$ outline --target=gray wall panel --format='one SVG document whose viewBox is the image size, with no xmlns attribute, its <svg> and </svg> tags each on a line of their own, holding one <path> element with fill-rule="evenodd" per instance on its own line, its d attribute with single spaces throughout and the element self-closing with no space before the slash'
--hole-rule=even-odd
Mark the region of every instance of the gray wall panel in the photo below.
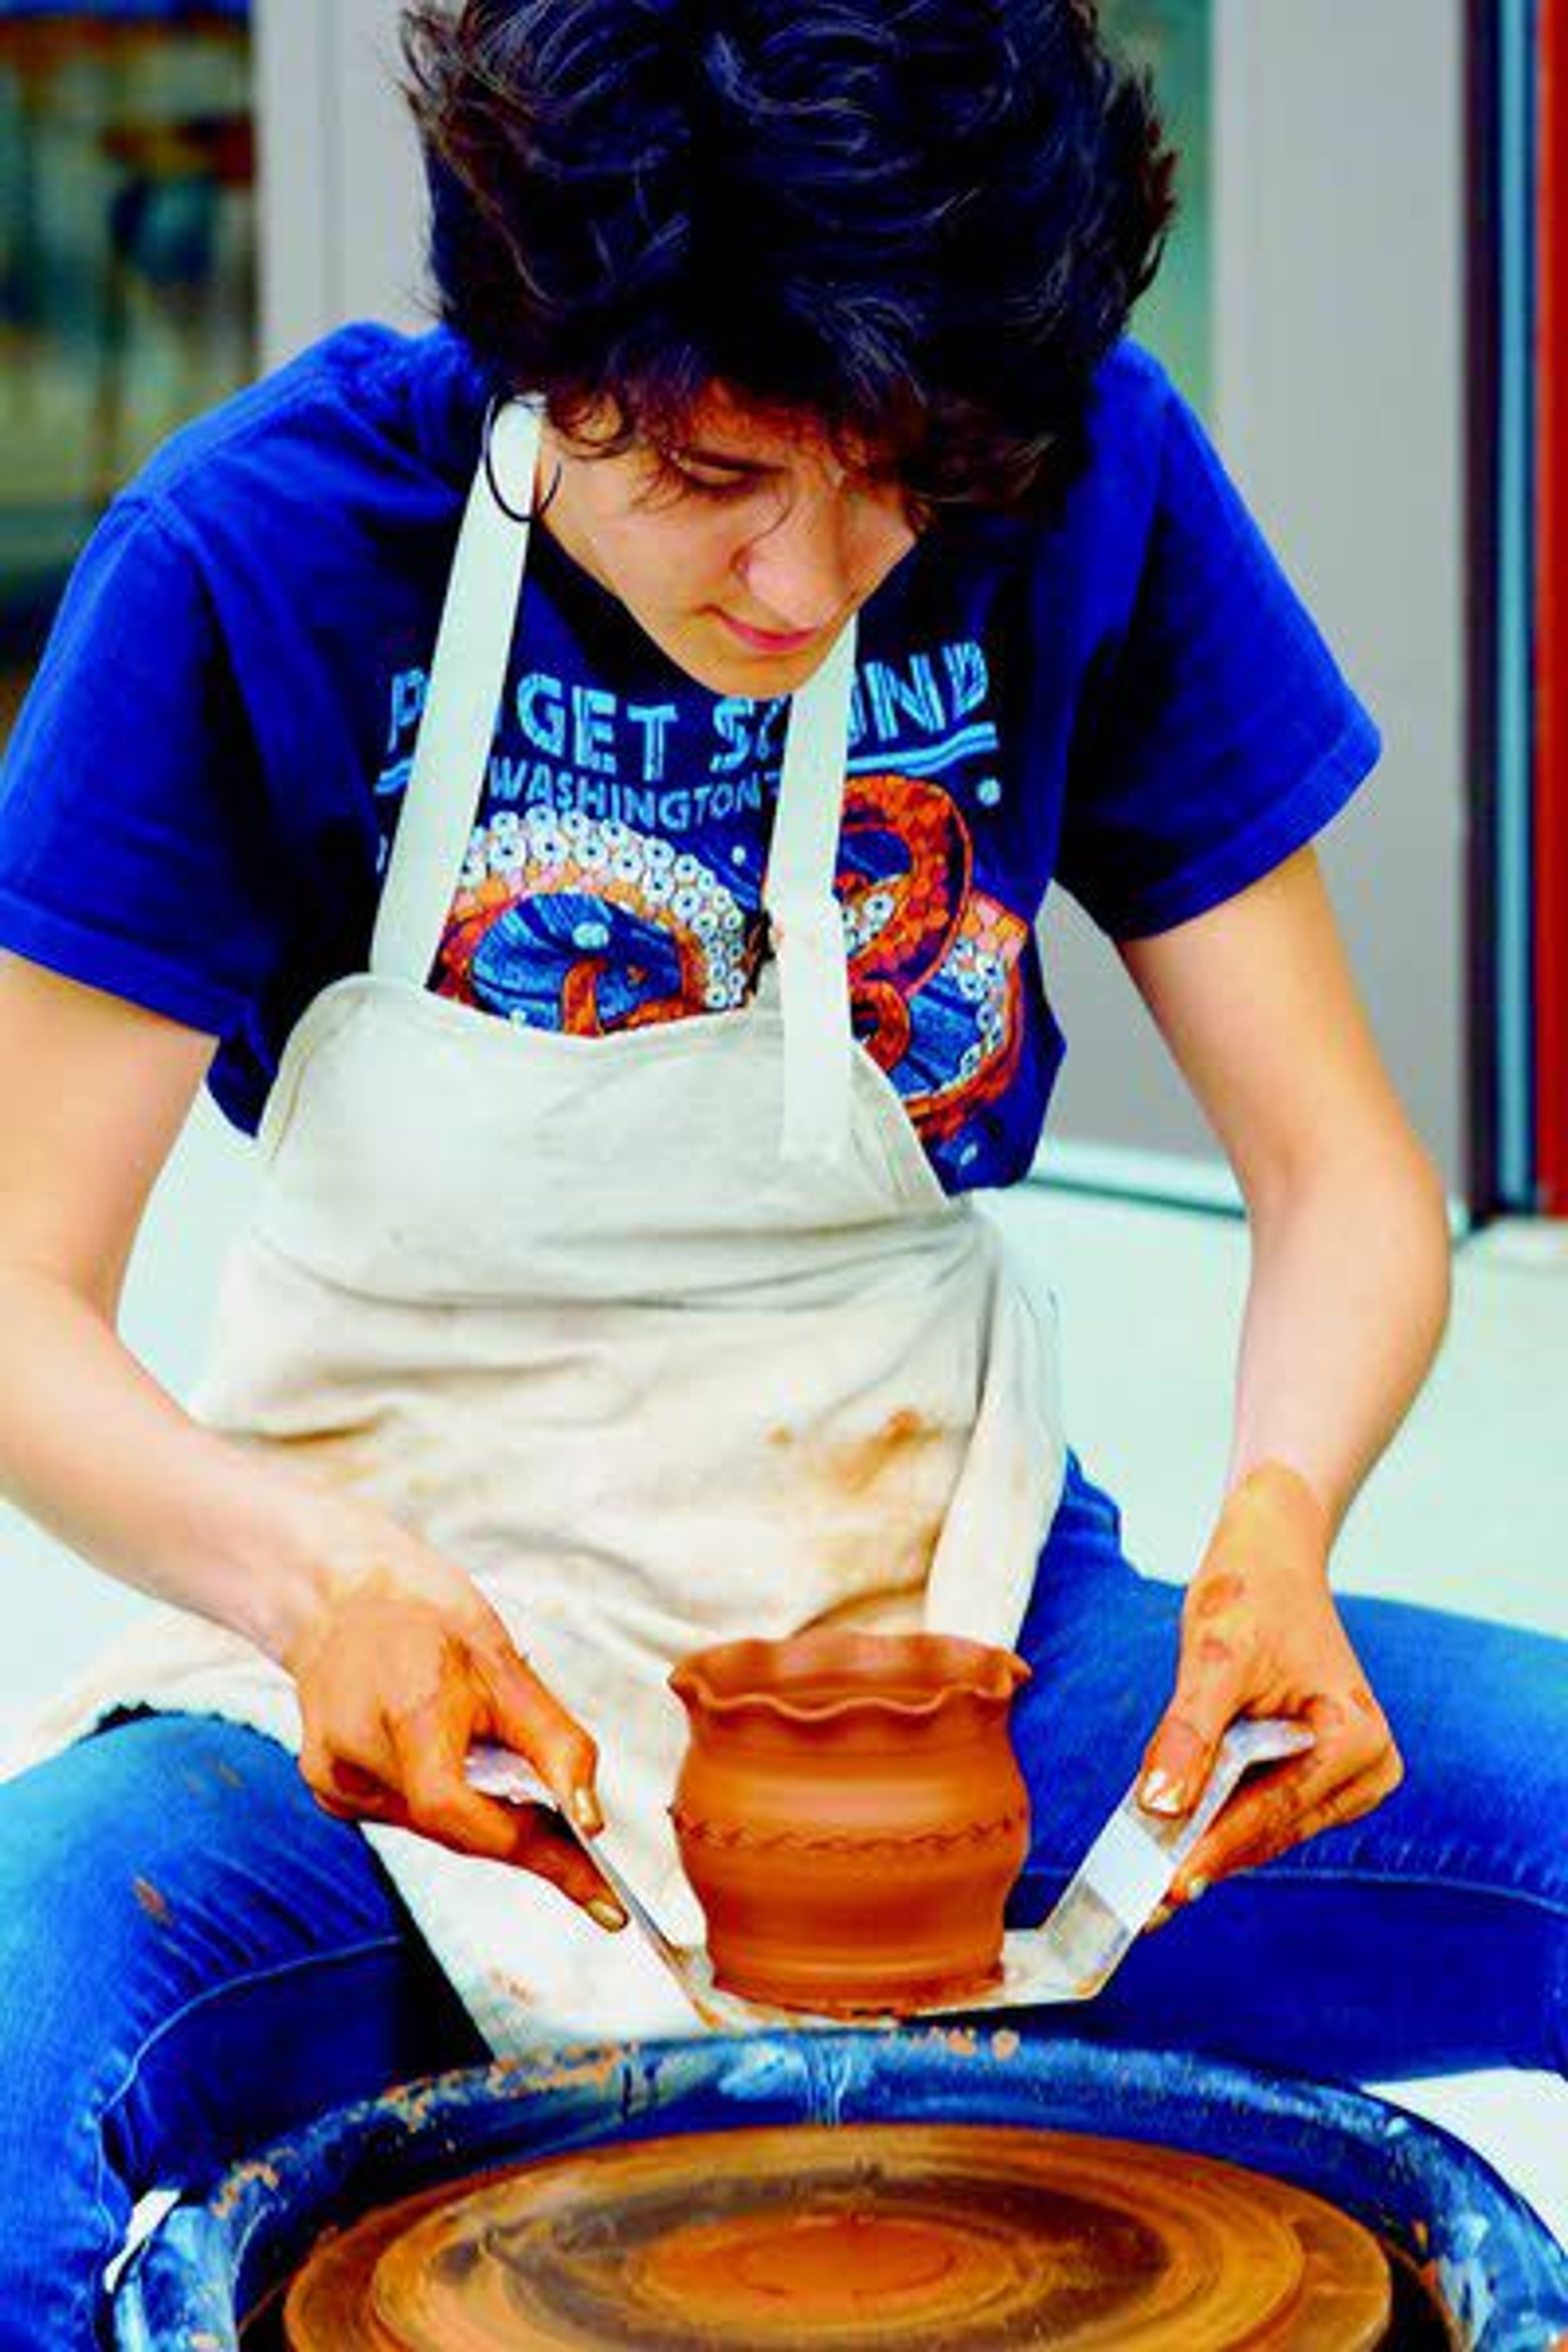
<svg viewBox="0 0 1568 2352">
<path fill-rule="evenodd" d="M 396 87 L 399 0 L 258 0 L 256 21 L 260 147 L 262 350 L 272 365 L 349 317 L 377 317 L 408 328 L 428 322 L 423 302 L 422 197 L 416 142 Z"/>
<path fill-rule="evenodd" d="M 1385 1053 L 1406 1100 L 1458 1192 L 1462 1181 L 1464 1009 L 1464 420 L 1462 21 L 1458 0 L 1218 0 L 1215 89 L 1218 439 L 1246 496 L 1385 734 L 1385 761 L 1371 786 L 1323 839 L 1324 862 Z M 1059 1010 L 1073 1043 L 1054 1132 L 1178 1152 L 1211 1150 L 1202 1123 L 1162 1064 L 1161 1049 L 1112 953 L 1058 895 L 1047 913 L 1047 945 Z"/>
</svg>

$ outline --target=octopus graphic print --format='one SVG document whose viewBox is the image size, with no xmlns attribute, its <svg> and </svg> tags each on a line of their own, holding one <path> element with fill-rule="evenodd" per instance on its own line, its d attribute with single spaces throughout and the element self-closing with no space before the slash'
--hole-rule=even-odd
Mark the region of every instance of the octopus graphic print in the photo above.
<svg viewBox="0 0 1568 2352">
<path fill-rule="evenodd" d="M 784 703 L 714 702 L 667 707 L 655 731 L 643 707 L 616 740 L 614 709 L 597 711 L 592 771 L 574 758 L 570 726 L 552 729 L 547 759 L 495 754 L 433 979 L 438 992 L 524 1025 L 592 1036 L 740 1007 L 763 949 L 761 884 L 783 737 Z M 1031 927 L 978 879 L 975 821 L 993 820 L 1001 797 L 995 730 L 983 709 L 985 671 L 979 646 L 957 644 L 899 665 L 863 661 L 857 680 L 837 866 L 856 1033 L 897 1089 L 922 1141 L 950 1181 L 963 1181 L 953 1142 L 1014 1082 L 1028 1029 L 1025 971 Z M 571 688 L 533 677 L 518 688 L 518 709 L 569 709 Z"/>
</svg>

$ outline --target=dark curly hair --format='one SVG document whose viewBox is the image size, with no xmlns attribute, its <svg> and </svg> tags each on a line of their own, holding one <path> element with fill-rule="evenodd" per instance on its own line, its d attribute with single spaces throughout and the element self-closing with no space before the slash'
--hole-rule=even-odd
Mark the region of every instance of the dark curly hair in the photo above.
<svg viewBox="0 0 1568 2352">
<path fill-rule="evenodd" d="M 809 415 L 837 448 L 895 478 L 922 521 L 962 509 L 1050 515 L 1087 461 L 1091 378 L 1156 268 L 1173 207 L 1173 163 L 1149 86 L 1104 46 L 1093 0 L 464 0 L 457 6 L 425 1 L 404 9 L 403 48 L 432 193 L 431 264 L 442 314 L 503 386 L 541 394 L 563 431 L 601 401 L 617 428 L 603 447 L 679 448 L 706 387 L 718 381 L 763 417 Z"/>
</svg>

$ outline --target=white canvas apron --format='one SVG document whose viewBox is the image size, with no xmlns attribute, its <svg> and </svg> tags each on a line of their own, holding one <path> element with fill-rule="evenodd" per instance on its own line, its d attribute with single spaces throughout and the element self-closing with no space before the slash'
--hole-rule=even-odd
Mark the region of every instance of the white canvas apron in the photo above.
<svg viewBox="0 0 1568 2352">
<path fill-rule="evenodd" d="M 540 420 L 520 402 L 499 416 L 492 447 L 504 507 L 481 466 L 465 519 L 369 970 L 327 987 L 292 1033 L 261 1125 L 261 1202 L 226 1269 L 213 1355 L 192 1408 L 214 1428 L 364 1493 L 472 1574 L 545 1680 L 597 1739 L 610 1848 L 679 1934 L 700 1932 L 666 1818 L 686 1728 L 666 1675 L 694 1647 L 739 1635 L 779 1636 L 835 1614 L 1014 1641 L 1063 1475 L 1054 1349 L 984 1216 L 942 1192 L 890 1081 L 852 1037 L 835 877 L 854 632 L 794 701 L 765 893 L 779 952 L 744 1008 L 595 1038 L 531 1030 L 434 995 L 426 987 L 475 814 L 521 593 L 531 495 Z M 608 1936 L 531 1874 L 374 1824 L 365 1831 L 480 2029 L 501 2054 L 552 2032 L 689 2030 L 691 2014 L 633 1933 Z M 121 1704 L 210 1711 L 249 1722 L 299 1749 L 300 1721 L 290 1678 L 237 1635 L 159 1607 L 37 1726 L 34 1753 L 63 1743 Z"/>
</svg>

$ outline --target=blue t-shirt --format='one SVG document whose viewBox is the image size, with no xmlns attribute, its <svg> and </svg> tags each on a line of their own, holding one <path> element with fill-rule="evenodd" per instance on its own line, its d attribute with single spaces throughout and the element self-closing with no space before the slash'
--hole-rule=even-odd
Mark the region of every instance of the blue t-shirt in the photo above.
<svg viewBox="0 0 1568 2352">
<path fill-rule="evenodd" d="M 1063 1045 L 1045 993 L 1037 919 L 1055 879 L 1113 937 L 1149 935 L 1199 915 L 1277 865 L 1328 821 L 1376 760 L 1377 734 L 1263 541 L 1198 423 L 1152 357 L 1129 341 L 1104 363 L 1094 407 L 1092 463 L 1057 524 L 982 516 L 918 541 L 862 610 L 839 867 L 858 1031 L 893 1082 L 949 1190 L 1011 1182 L 1031 1164 Z M 365 963 L 380 878 L 398 814 L 489 389 L 468 348 L 445 329 L 411 338 L 363 324 L 342 330 L 174 437 L 114 503 L 77 566 L 0 776 L 0 946 L 220 1037 L 212 1091 L 235 1122 L 254 1129 L 288 1031 L 316 991 Z M 504 1018 L 585 1035 L 741 1003 L 761 952 L 760 898 L 787 705 L 718 696 L 686 677 L 543 529 L 535 530 L 512 662 L 468 855 L 431 986 Z"/>
</svg>

